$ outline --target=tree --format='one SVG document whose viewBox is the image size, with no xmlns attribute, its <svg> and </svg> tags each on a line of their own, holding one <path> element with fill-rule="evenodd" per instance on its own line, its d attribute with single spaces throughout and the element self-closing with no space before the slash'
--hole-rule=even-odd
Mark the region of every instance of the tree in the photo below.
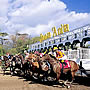
<svg viewBox="0 0 90 90">
<path fill-rule="evenodd" d="M 11 35 L 11 39 L 13 43 L 13 48 L 11 50 L 12 53 L 18 51 L 16 52 L 19 53 L 23 53 L 24 50 L 28 50 L 29 49 L 28 45 L 38 42 L 40 39 L 40 37 L 35 37 L 31 38 L 31 36 L 27 34 L 22 34 L 16 33 L 16 35 Z M 13 51 L 13 49 L 14 49 L 14 50 Z M 15 50 L 16 50 L 17 51 L 15 51 Z"/>
<path fill-rule="evenodd" d="M 3 54 L 3 48 L 1 44 L 0 46 L 0 56 L 4 55 Z"/>
<path fill-rule="evenodd" d="M 16 47 L 16 35 L 11 35 L 10 37 L 12 41 L 13 47 L 13 48 Z"/>
<path fill-rule="evenodd" d="M 40 37 L 34 37 L 30 40 L 32 40 L 31 44 L 33 44 L 40 41 Z"/>
<path fill-rule="evenodd" d="M 8 33 L 1 33 L 0 31 L 0 36 L 2 36 L 0 39 L 1 39 L 0 52 L 0 56 L 3 55 L 4 55 L 5 51 L 3 47 L 3 41 L 8 39 L 4 39 L 2 38 L 8 35 Z"/>
<path fill-rule="evenodd" d="M 1 33 L 0 31 L 0 36 L 2 36 L 3 37 L 8 35 L 8 33 Z"/>
</svg>

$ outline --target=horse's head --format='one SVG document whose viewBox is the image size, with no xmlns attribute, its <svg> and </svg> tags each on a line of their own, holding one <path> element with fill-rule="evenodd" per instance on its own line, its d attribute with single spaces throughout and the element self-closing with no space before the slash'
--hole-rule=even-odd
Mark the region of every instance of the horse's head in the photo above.
<svg viewBox="0 0 90 90">
<path fill-rule="evenodd" d="M 10 61 L 8 60 L 5 62 L 5 66 L 8 67 L 9 67 L 10 63 Z"/>
<path fill-rule="evenodd" d="M 33 61 L 31 62 L 35 61 L 37 56 L 34 54 L 29 54 L 29 56 L 27 58 L 28 61 Z"/>
<path fill-rule="evenodd" d="M 18 55 L 13 58 L 15 58 L 15 62 L 18 64 L 21 64 L 22 61 L 19 55 Z"/>
<path fill-rule="evenodd" d="M 40 66 L 43 71 L 48 71 L 49 69 L 49 65 L 48 67 L 47 61 L 41 61 L 43 60 L 39 61 Z"/>
</svg>

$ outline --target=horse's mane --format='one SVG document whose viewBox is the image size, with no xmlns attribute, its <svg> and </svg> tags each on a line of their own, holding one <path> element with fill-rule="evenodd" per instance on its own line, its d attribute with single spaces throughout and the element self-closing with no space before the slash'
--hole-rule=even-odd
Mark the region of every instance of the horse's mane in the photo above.
<svg viewBox="0 0 90 90">
<path fill-rule="evenodd" d="M 59 62 L 54 58 L 53 58 L 48 54 L 47 54 L 40 59 L 44 61 L 45 61 L 45 60 L 51 63 L 54 63 Z"/>
</svg>

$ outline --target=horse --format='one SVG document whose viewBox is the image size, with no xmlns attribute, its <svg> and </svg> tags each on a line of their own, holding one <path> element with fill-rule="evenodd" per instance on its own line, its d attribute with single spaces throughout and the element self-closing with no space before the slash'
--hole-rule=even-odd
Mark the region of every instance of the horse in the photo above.
<svg viewBox="0 0 90 90">
<path fill-rule="evenodd" d="M 11 68 L 12 66 L 11 71 L 11 75 L 15 74 L 15 70 L 17 69 L 21 70 L 19 71 L 22 72 L 23 62 L 23 56 L 21 54 L 13 56 L 12 60 L 11 61 Z"/>
<path fill-rule="evenodd" d="M 32 72 L 31 76 L 36 79 L 42 80 L 42 82 L 44 78 L 47 72 L 48 71 L 46 71 L 42 69 L 41 68 L 41 64 L 40 66 L 41 63 L 40 58 L 41 57 L 35 54 L 29 54 L 28 58 L 27 59 L 28 65 L 26 66 L 30 67 L 26 70 L 29 70 L 30 74 Z M 39 75 L 42 74 L 42 76 Z"/>
<path fill-rule="evenodd" d="M 3 76 L 5 73 L 5 72 L 9 65 L 8 62 L 9 60 L 7 56 L 3 56 L 2 65 Z"/>
<path fill-rule="evenodd" d="M 47 75 L 47 78 L 49 75 L 54 75 L 54 77 L 56 77 L 56 81 L 59 81 L 59 79 L 61 78 L 61 74 L 62 74 L 62 68 L 60 67 L 60 61 L 58 61 L 57 59 L 51 57 L 50 55 L 47 54 L 41 58 L 41 60 L 43 63 L 41 63 L 41 66 L 43 70 L 45 70 L 45 72 L 47 67 L 46 66 L 50 67 L 51 69 L 49 75 Z M 70 88 L 71 84 L 73 83 L 74 77 L 76 72 L 78 71 L 79 67 L 78 64 L 75 61 L 68 60 L 71 66 L 71 68 L 63 68 L 63 74 L 66 74 L 66 73 L 70 72 L 69 75 L 71 75 L 71 82 L 70 85 L 66 85 L 67 82 L 67 80 L 63 83 L 63 86 L 67 86 L 67 88 Z M 45 66 L 45 61 L 47 62 L 48 61 L 49 65 L 46 64 L 46 66 Z M 47 69 L 48 72 L 49 68 Z M 52 74 L 52 73 L 54 73 Z M 50 73 L 51 73 L 51 74 Z"/>
<path fill-rule="evenodd" d="M 11 70 L 11 60 L 13 56 L 14 55 L 10 55 L 9 59 L 7 56 L 3 56 L 2 65 L 2 69 L 4 73 L 2 74 L 5 74 L 6 69 L 9 68 L 10 68 L 10 72 Z"/>
<path fill-rule="evenodd" d="M 24 66 L 24 68 L 27 75 L 28 72 L 31 73 L 31 71 L 33 76 L 35 72 L 36 73 L 37 73 L 39 68 L 39 65 L 37 61 L 36 62 L 37 55 L 35 54 L 29 54 L 25 61 Z M 25 68 L 25 66 L 26 66 L 26 67 Z"/>
</svg>

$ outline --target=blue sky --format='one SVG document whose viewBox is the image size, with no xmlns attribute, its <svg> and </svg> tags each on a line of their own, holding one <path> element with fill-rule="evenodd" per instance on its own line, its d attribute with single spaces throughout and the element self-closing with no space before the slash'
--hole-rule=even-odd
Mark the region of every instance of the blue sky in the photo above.
<svg viewBox="0 0 90 90">
<path fill-rule="evenodd" d="M 90 13 L 90 0 L 60 0 L 63 1 L 67 6 L 67 8 L 71 11 L 75 11 L 79 13 L 82 12 L 83 13 L 87 13 L 85 12 Z"/>
<path fill-rule="evenodd" d="M 69 24 L 70 28 L 70 30 L 72 30 L 79 27 L 83 26 L 87 24 L 90 24 L 90 4 L 89 6 L 90 0 L 0 0 L 0 28 L 2 32 L 6 32 L 10 34 L 15 34 L 17 32 L 22 33 L 26 33 L 31 35 L 32 36 L 40 36 L 40 33 L 42 33 L 44 34 L 48 32 L 52 32 L 52 27 L 56 26 L 56 28 L 59 28 L 61 24 Z"/>
</svg>

